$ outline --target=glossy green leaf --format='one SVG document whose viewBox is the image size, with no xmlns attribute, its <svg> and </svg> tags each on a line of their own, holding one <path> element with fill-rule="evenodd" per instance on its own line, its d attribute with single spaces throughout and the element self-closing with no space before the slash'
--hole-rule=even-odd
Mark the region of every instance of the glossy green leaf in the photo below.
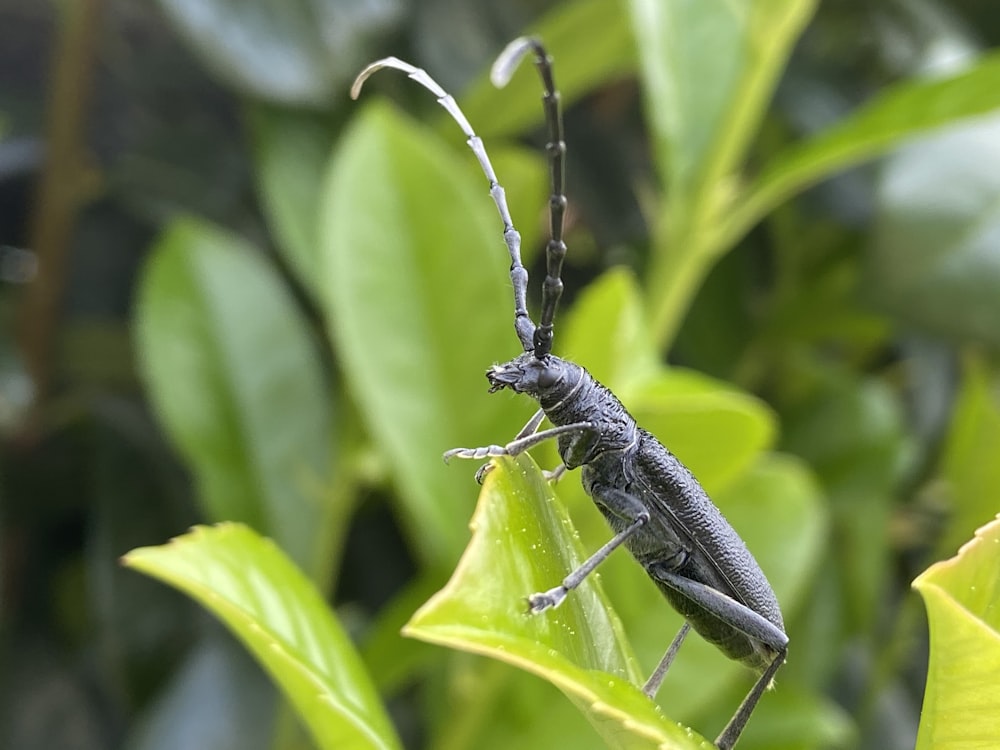
<svg viewBox="0 0 1000 750">
<path fill-rule="evenodd" d="M 555 74 L 563 106 L 567 107 L 598 86 L 631 73 L 636 67 L 635 51 L 624 0 L 580 0 L 558 5 L 525 33 L 539 37 L 555 61 Z M 494 136 L 507 135 L 541 123 L 544 115 L 540 100 L 542 91 L 537 72 L 527 64 L 522 64 L 522 68 L 504 89 L 493 87 L 486 70 L 461 98 L 461 105 L 475 128 L 483 135 Z"/>
<path fill-rule="evenodd" d="M 485 655 L 510 663 L 552 682 L 576 704 L 612 748 L 682 748 L 705 747 L 682 728 L 666 720 L 638 688 L 639 675 L 617 619 L 593 576 L 585 581 L 558 609 L 535 615 L 528 614 L 525 596 L 556 584 L 586 557 L 564 510 L 530 457 L 498 460 L 486 480 L 472 522 L 473 538 L 447 586 L 413 616 L 404 633 L 422 640 Z"/>
<path fill-rule="evenodd" d="M 139 295 L 136 337 L 143 374 L 159 416 L 198 479 L 199 497 L 208 516 L 216 520 L 241 520 L 274 537 L 305 569 L 315 571 L 323 526 L 323 496 L 327 485 L 331 448 L 329 403 L 315 346 L 285 286 L 250 245 L 219 229 L 191 220 L 177 221 L 157 243 L 143 279 Z"/>
<path fill-rule="evenodd" d="M 501 396 L 488 397 L 484 372 L 490 364 L 520 350 L 512 325 L 512 298 L 501 224 L 474 159 L 457 136 L 454 151 L 383 104 L 366 107 L 347 130 L 331 164 L 323 200 L 323 286 L 329 326 L 334 333 L 342 365 L 372 435 L 388 459 L 404 502 L 404 517 L 415 548 L 427 560 L 451 566 L 467 540 L 465 526 L 475 495 L 474 466 L 445 466 L 440 457 L 445 450 L 460 445 L 490 444 L 514 435 L 532 411 L 526 399 L 520 408 Z"/>
<path fill-rule="evenodd" d="M 668 344 L 707 270 L 725 247 L 718 244 L 716 235 L 731 208 L 736 186 L 735 179 L 792 45 L 812 14 L 815 4 L 810 0 L 749 0 L 737 3 L 720 0 L 632 0 L 631 5 L 633 28 L 638 47 L 647 116 L 653 136 L 658 168 L 668 196 L 654 228 L 655 251 L 648 276 L 652 328 L 659 347 Z"/>
<path fill-rule="evenodd" d="M 349 638 L 330 612 L 320 593 L 275 545 L 240 524 L 226 524 L 211 528 L 200 527 L 166 545 L 133 550 L 124 559 L 125 564 L 163 581 L 193 597 L 217 616 L 249 649 L 282 690 L 309 729 L 318 747 L 326 749 L 399 748 L 400 744 Z"/>
<path fill-rule="evenodd" d="M 158 0 L 163 13 L 200 56 L 207 67 L 226 84 L 254 97 L 286 105 L 328 106 L 335 95 L 343 91 L 355 71 L 361 67 L 369 36 L 382 31 L 401 11 L 399 0 L 371 0 L 361 3 L 350 0 L 300 0 L 296 2 L 281 0 Z"/>
<path fill-rule="evenodd" d="M 967 71 L 944 78 L 906 82 L 887 89 L 850 116 L 813 139 L 792 146 L 771 160 L 740 201 L 726 231 L 728 242 L 734 242 L 777 205 L 820 179 L 875 157 L 907 140 L 963 119 L 987 113 L 1000 107 L 1000 91 L 995 84 L 1000 72 L 1000 53 L 986 56 Z"/>
<path fill-rule="evenodd" d="M 960 549 L 957 556 L 932 566 L 912 583 L 924 599 L 930 624 L 930 660 L 916 750 L 986 750 L 995 746 L 1000 730 L 1000 685 L 995 677 L 1000 671 L 1000 521 L 999 517 L 977 531 L 974 539 Z"/>
</svg>

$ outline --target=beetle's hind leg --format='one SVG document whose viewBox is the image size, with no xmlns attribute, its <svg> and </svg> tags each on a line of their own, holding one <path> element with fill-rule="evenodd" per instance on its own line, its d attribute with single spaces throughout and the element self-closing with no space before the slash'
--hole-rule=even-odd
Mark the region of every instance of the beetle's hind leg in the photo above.
<svg viewBox="0 0 1000 750">
<path fill-rule="evenodd" d="M 683 595 L 730 627 L 769 647 L 774 654 L 773 659 L 747 695 L 715 743 L 719 750 L 730 750 L 737 741 L 759 700 L 770 685 L 775 674 L 786 659 L 788 638 L 784 631 L 761 615 L 723 593 L 700 582 L 689 579 L 667 568 L 648 569 L 649 574 L 656 580 Z"/>
<path fill-rule="evenodd" d="M 643 691 L 650 699 L 654 698 L 666 675 L 680 647 L 685 639 L 691 628 L 690 624 L 686 620 L 680 630 L 674 638 L 660 662 L 643 687 Z"/>
</svg>

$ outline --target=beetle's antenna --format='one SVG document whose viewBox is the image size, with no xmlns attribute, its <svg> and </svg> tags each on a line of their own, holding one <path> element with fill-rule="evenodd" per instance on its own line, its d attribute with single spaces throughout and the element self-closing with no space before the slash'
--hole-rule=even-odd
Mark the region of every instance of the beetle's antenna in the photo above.
<svg viewBox="0 0 1000 750">
<path fill-rule="evenodd" d="M 504 240 L 511 258 L 510 276 L 514 294 L 515 320 L 515 331 L 525 351 L 537 350 L 537 329 L 527 313 L 526 298 L 528 275 L 521 259 L 520 248 L 521 238 L 513 224 L 503 188 L 499 183 L 482 141 L 474 132 L 467 119 L 453 98 L 435 81 L 425 71 L 395 57 L 387 57 L 370 64 L 359 74 L 351 88 L 352 99 L 358 99 L 363 83 L 375 72 L 384 68 L 393 68 L 403 71 L 413 80 L 425 87 L 436 96 L 438 102 L 458 124 L 467 137 L 467 143 L 477 158 L 490 184 L 490 193 L 496 205 L 504 226 Z"/>
<path fill-rule="evenodd" d="M 533 347 L 536 357 L 540 359 L 549 353 L 552 347 L 554 315 L 563 289 L 561 271 L 567 249 L 563 239 L 564 217 L 567 201 L 564 191 L 566 150 L 559 93 L 556 89 L 553 76 L 552 59 L 538 39 L 522 37 L 511 42 L 497 58 L 491 70 L 491 81 L 498 87 L 505 86 L 522 58 L 530 51 L 535 55 L 534 61 L 544 85 L 543 103 L 548 131 L 546 150 L 549 158 L 551 181 L 550 202 L 550 238 L 546 248 L 546 277 L 543 283 L 540 321 L 533 334 Z"/>
</svg>

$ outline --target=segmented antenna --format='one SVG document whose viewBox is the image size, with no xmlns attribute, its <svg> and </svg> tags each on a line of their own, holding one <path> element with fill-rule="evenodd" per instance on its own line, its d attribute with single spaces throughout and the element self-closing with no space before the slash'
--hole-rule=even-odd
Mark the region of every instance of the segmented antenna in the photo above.
<svg viewBox="0 0 1000 750">
<path fill-rule="evenodd" d="M 550 168 L 550 237 L 546 249 L 546 277 L 543 283 L 540 322 L 533 334 L 533 347 L 537 358 L 541 358 L 550 352 L 552 347 L 554 317 L 563 289 L 561 277 L 562 266 L 567 250 L 563 237 L 564 218 L 567 201 L 564 191 L 566 150 L 559 93 L 554 84 L 552 60 L 538 39 L 522 37 L 511 42 L 497 58 L 491 70 L 491 80 L 498 88 L 506 85 L 520 61 L 529 50 L 535 53 L 535 64 L 544 85 L 543 104 L 548 132 L 546 147 Z"/>
<path fill-rule="evenodd" d="M 536 326 L 528 314 L 526 303 L 528 275 L 521 258 L 520 249 L 521 236 L 514 226 L 506 200 L 504 188 L 500 185 L 484 145 L 453 98 L 425 71 L 395 57 L 388 57 L 371 63 L 358 75 L 351 88 L 351 99 L 357 99 L 364 83 L 373 73 L 384 68 L 393 68 L 401 71 L 435 95 L 438 102 L 459 125 L 489 182 L 490 192 L 504 225 L 504 240 L 511 258 L 510 276 L 514 293 L 515 331 L 525 351 L 533 351 L 539 359 L 551 353 L 554 315 L 562 292 L 561 267 L 567 250 L 562 238 L 566 198 L 564 194 L 564 165 L 565 147 L 559 97 L 554 84 L 551 59 L 539 41 L 533 38 L 521 37 L 510 43 L 497 58 L 491 70 L 491 80 L 498 88 L 507 84 L 521 60 L 530 51 L 534 52 L 536 65 L 542 78 L 545 90 L 543 101 L 549 134 L 546 150 L 549 157 L 551 178 L 550 217 L 550 239 L 546 249 L 547 273 L 542 290 L 541 323 Z"/>
</svg>

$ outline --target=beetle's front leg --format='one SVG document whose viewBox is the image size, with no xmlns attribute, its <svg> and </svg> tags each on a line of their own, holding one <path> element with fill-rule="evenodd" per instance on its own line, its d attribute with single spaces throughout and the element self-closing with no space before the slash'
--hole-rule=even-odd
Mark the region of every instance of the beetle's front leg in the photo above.
<svg viewBox="0 0 1000 750">
<path fill-rule="evenodd" d="M 545 417 L 544 409 L 538 409 L 521 429 L 514 438 L 515 441 L 536 433 Z M 481 485 L 487 473 L 491 470 L 493 465 L 490 461 L 481 465 L 474 476 L 477 482 Z M 445 454 L 445 462 L 450 457 Z"/>
<path fill-rule="evenodd" d="M 452 458 L 473 459 L 480 459 L 504 456 L 515 456 L 547 440 L 566 434 L 593 433 L 596 429 L 594 424 L 589 421 L 554 427 L 540 432 L 535 432 L 518 437 L 505 445 L 493 445 L 476 448 L 456 448 L 445 452 L 443 456 L 446 463 Z M 481 468 L 477 473 L 477 480 L 481 481 L 486 472 Z M 535 416 L 522 431 L 522 433 L 534 422 Z"/>
</svg>

